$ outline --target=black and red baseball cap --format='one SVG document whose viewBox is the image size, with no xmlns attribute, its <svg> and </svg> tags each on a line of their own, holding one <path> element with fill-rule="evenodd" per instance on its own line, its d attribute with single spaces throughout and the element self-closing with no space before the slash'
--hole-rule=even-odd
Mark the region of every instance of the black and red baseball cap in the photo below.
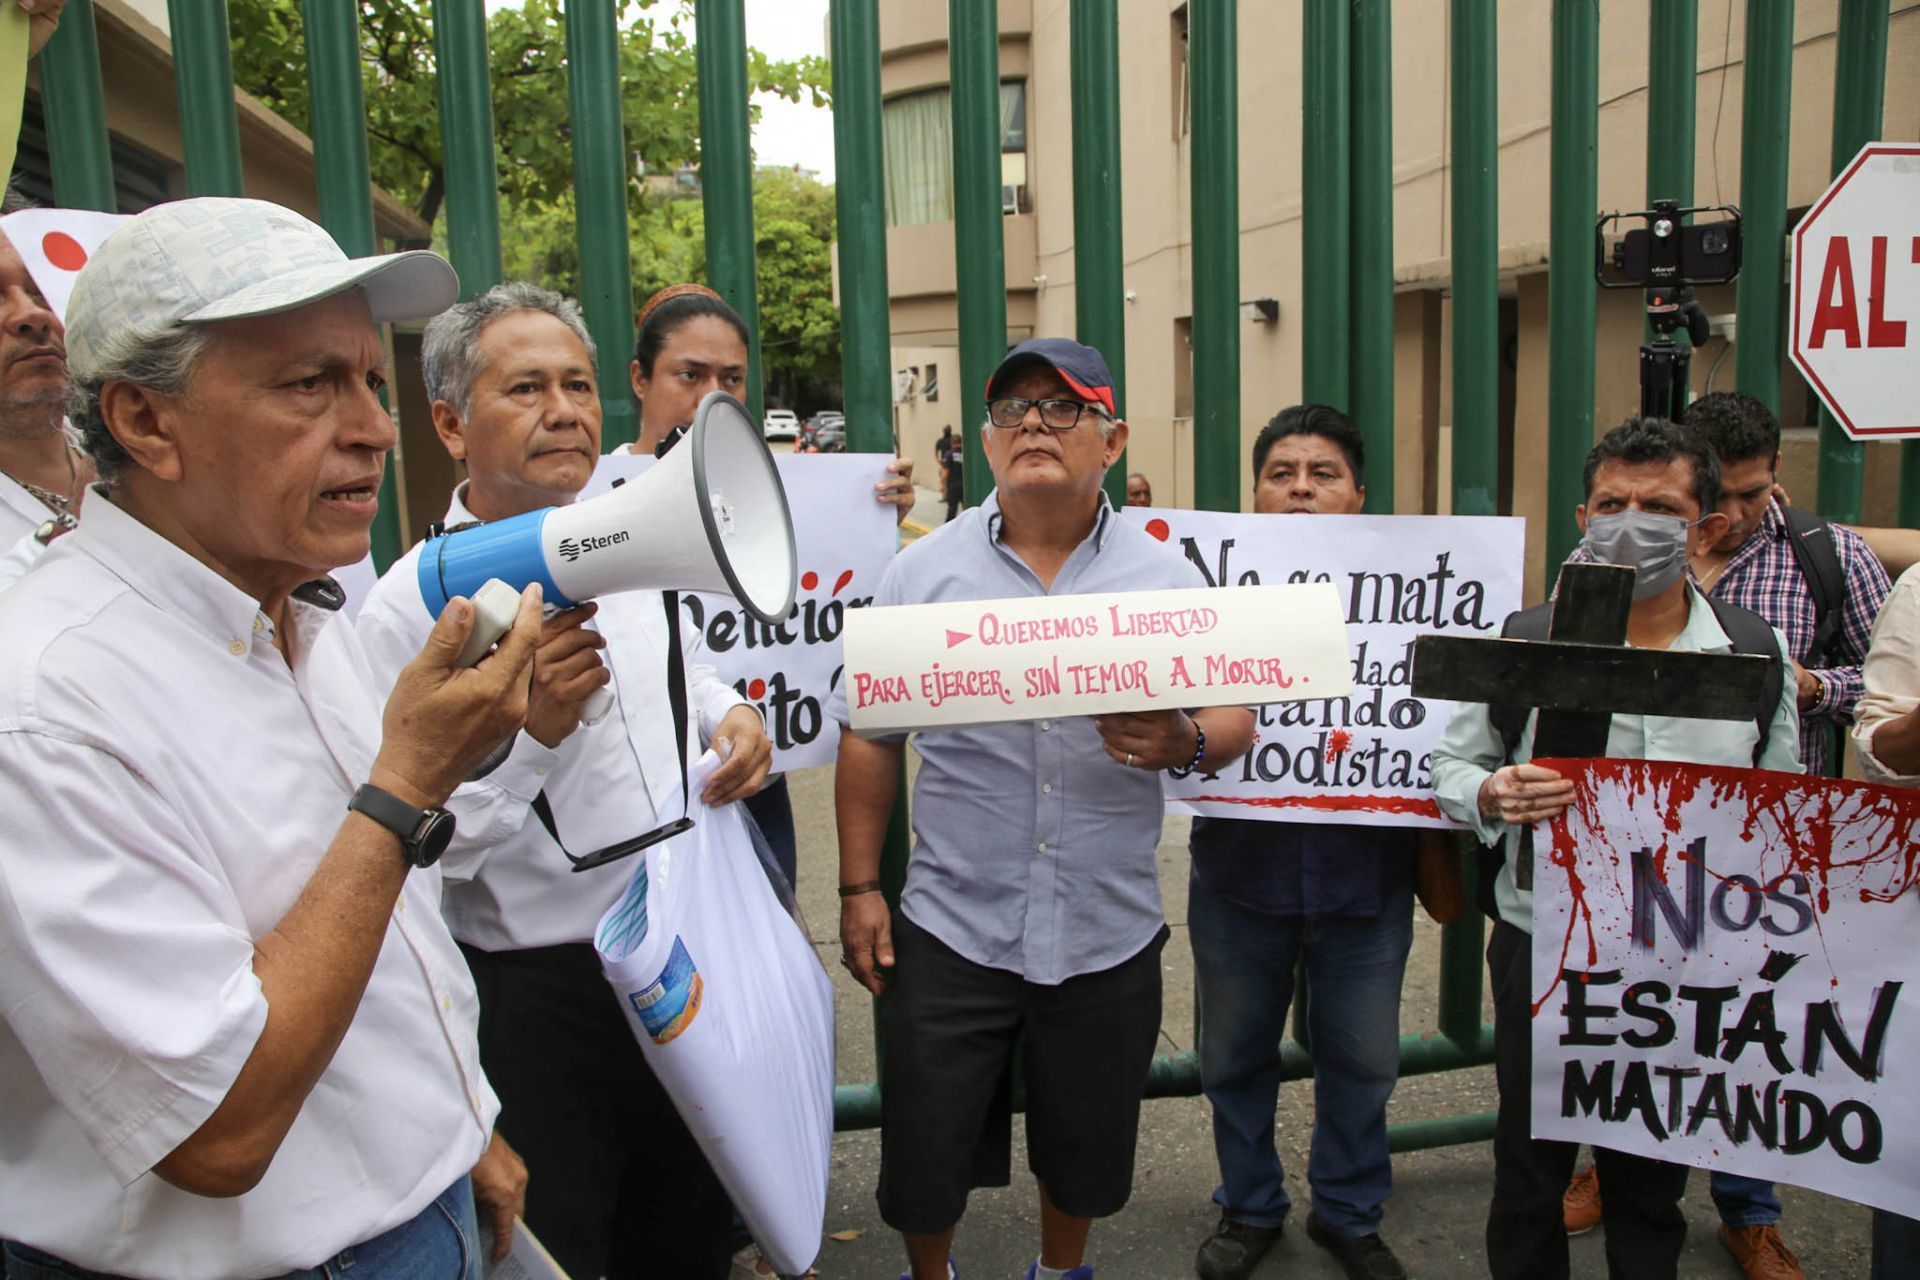
<svg viewBox="0 0 1920 1280">
<path fill-rule="evenodd" d="M 1053 369 L 1082 400 L 1101 406 L 1109 417 L 1117 417 L 1112 375 L 1104 358 L 1095 348 L 1064 338 L 1037 338 L 1024 341 L 1011 349 L 989 378 L 986 393 L 987 400 L 994 400 L 1001 383 L 1024 368 L 1040 365 Z"/>
</svg>

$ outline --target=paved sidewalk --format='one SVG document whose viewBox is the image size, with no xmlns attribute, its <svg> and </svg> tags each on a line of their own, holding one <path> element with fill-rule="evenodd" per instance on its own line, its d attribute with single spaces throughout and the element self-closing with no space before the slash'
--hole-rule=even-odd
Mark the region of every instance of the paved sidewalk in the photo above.
<svg viewBox="0 0 1920 1280">
<path fill-rule="evenodd" d="M 1095 1227 L 1090 1254 L 1101 1280 L 1179 1280 L 1193 1275 L 1193 1253 L 1217 1218 L 1208 1198 L 1217 1178 L 1204 1099 L 1158 1099 L 1145 1104 L 1132 1202 L 1122 1213 Z M 1493 1171 L 1490 1143 L 1398 1155 L 1384 1233 L 1416 1280 L 1460 1280 L 1486 1276 L 1482 1232 Z M 874 1078 L 870 1002 L 838 966 L 836 849 L 832 810 L 832 770 L 815 768 L 790 775 L 800 842 L 800 897 L 819 953 L 835 977 L 839 1014 L 839 1080 L 850 1083 Z M 873 1196 L 878 1162 L 878 1133 L 841 1134 L 835 1142 L 826 1232 L 858 1234 L 846 1241 L 826 1240 L 817 1267 L 821 1280 L 893 1280 L 905 1265 L 897 1238 L 879 1219 Z M 1018 1177 L 1013 1188 L 975 1193 L 954 1251 L 964 1280 L 1018 1280 L 1038 1244 L 1032 1180 Z M 1868 1210 L 1824 1195 L 1783 1187 L 1786 1237 L 1811 1277 L 1864 1277 L 1868 1264 Z M 1311 1091 L 1304 1081 L 1284 1086 L 1278 1121 L 1290 1192 L 1299 1208 L 1285 1237 L 1254 1274 L 1261 1280 L 1339 1280 L 1341 1271 L 1304 1233 L 1306 1143 L 1312 1116 Z M 1192 960 L 1184 926 L 1187 870 L 1185 819 L 1169 818 L 1158 855 L 1172 939 L 1165 951 L 1163 1053 L 1192 1045 Z M 1490 1067 L 1403 1080 L 1394 1097 L 1389 1118 L 1397 1122 L 1486 1109 L 1495 1101 Z M 1686 1202 L 1690 1229 L 1681 1277 L 1738 1280 L 1739 1273 L 1717 1241 L 1705 1174 L 1694 1174 Z M 1439 928 L 1420 916 L 1408 975 L 1401 1024 L 1406 1032 L 1432 1027 L 1435 1022 Z M 1572 1241 L 1574 1280 L 1597 1280 L 1607 1275 L 1601 1231 Z M 916 520 L 931 500 L 932 529 L 945 511 L 930 490 L 922 490 Z M 1016 1119 L 1014 1169 L 1022 1169 L 1023 1131 Z"/>
</svg>

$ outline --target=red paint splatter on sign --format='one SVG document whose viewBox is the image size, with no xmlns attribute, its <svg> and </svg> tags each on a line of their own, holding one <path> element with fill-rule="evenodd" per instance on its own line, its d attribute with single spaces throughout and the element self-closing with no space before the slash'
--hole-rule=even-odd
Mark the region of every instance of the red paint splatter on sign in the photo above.
<svg viewBox="0 0 1920 1280">
<path fill-rule="evenodd" d="M 755 678 L 750 683 L 747 691 L 749 697 L 757 701 L 765 695 L 767 687 L 766 683 L 763 679 Z"/>
<path fill-rule="evenodd" d="M 50 264 L 58 269 L 76 272 L 84 266 L 88 258 L 86 251 L 74 238 L 62 232 L 54 231 L 46 234 L 43 238 L 41 247 L 43 255 Z"/>
<path fill-rule="evenodd" d="M 1148 521 L 1145 526 L 1145 531 L 1151 536 L 1163 542 L 1168 540 L 1171 532 L 1169 524 L 1164 519 L 1155 518 Z"/>
<path fill-rule="evenodd" d="M 802 589 L 810 591 L 817 587 L 819 580 L 817 572 L 809 570 L 802 574 L 799 582 Z"/>
<path fill-rule="evenodd" d="M 1355 812 L 1406 815 L 1439 819 L 1443 816 L 1436 801 L 1430 797 L 1386 795 L 1339 794 L 1335 795 L 1291 795 L 1269 796 L 1206 795 L 1179 797 L 1184 803 L 1204 803 L 1274 809 L 1298 809 L 1323 812 Z"/>
<path fill-rule="evenodd" d="M 1324 759 L 1329 763 L 1334 762 L 1340 754 L 1347 750 L 1351 743 L 1351 734 L 1345 729 L 1335 729 L 1329 736 L 1327 745 L 1324 752 Z"/>
</svg>

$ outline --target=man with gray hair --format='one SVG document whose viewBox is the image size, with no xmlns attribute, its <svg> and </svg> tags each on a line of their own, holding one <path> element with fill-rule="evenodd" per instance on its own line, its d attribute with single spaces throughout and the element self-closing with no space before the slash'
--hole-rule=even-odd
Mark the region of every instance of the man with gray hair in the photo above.
<svg viewBox="0 0 1920 1280">
<path fill-rule="evenodd" d="M 732 1253 L 731 1208 L 717 1178 L 644 1060 L 591 943 L 598 920 L 625 891 L 634 864 L 622 861 L 575 875 L 573 861 L 637 847 L 647 832 L 682 815 L 682 762 L 708 741 L 727 758 L 703 794 L 707 803 L 724 803 L 759 790 L 771 757 L 759 713 L 699 660 L 694 635 L 673 663 L 679 632 L 658 591 L 614 593 L 547 619 L 541 636 L 527 721 L 498 768 L 460 790 L 451 803 L 461 831 L 446 861 L 445 913 L 481 990 L 480 1059 L 502 1100 L 501 1129 L 531 1170 L 526 1221 L 568 1273 L 576 1276 L 717 1278 L 729 1273 Z M 445 525 L 497 520 L 572 501 L 591 476 L 599 455 L 601 415 L 592 341 L 573 302 L 529 283 L 509 283 L 449 309 L 426 326 L 421 359 L 436 432 L 467 474 L 450 499 Z M 419 587 L 417 547 L 388 570 L 364 604 L 357 626 L 378 673 L 394 678 L 434 624 Z M 676 731 L 669 683 L 678 678 L 691 723 Z M 612 709 L 588 714 L 589 699 L 606 689 Z"/>
<path fill-rule="evenodd" d="M 82 525 L 47 549 L 26 589 L 0 599 L 0 808 L 9 823 L 0 861 L 0 1229 L 14 1276 L 258 1276 L 349 1264 L 358 1278 L 477 1276 L 476 1196 L 509 1228 L 525 1176 L 492 1129 L 498 1106 L 478 1063 L 476 991 L 440 915 L 438 858 L 452 832 L 444 801 L 493 746 L 523 722 L 541 595 L 529 589 L 501 649 L 470 670 L 452 666 L 471 629 L 471 604 L 455 602 L 382 700 L 328 573 L 365 555 L 393 426 L 377 396 L 386 374 L 377 321 L 427 317 L 453 301 L 458 282 L 445 260 L 424 251 L 351 261 L 308 219 L 261 200 L 195 199 L 153 207 L 107 238 L 77 277 L 67 317 L 75 422 L 100 474 Z"/>
</svg>

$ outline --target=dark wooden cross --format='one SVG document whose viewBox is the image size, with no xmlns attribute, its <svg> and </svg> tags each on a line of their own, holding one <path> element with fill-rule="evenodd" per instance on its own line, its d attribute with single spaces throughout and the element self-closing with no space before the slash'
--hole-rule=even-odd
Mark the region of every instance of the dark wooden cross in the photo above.
<svg viewBox="0 0 1920 1280">
<path fill-rule="evenodd" d="M 1611 715 L 1626 714 L 1725 720 L 1755 720 L 1770 664 L 1764 656 L 1628 648 L 1626 643 L 1634 570 L 1626 566 L 1575 563 L 1561 568 L 1546 641 L 1422 634 L 1415 640 L 1411 686 L 1414 696 L 1539 710 L 1531 754 L 1536 757 L 1605 757 Z M 1532 887 L 1530 828 L 1525 830 L 1514 872 L 1517 887 Z"/>
</svg>

